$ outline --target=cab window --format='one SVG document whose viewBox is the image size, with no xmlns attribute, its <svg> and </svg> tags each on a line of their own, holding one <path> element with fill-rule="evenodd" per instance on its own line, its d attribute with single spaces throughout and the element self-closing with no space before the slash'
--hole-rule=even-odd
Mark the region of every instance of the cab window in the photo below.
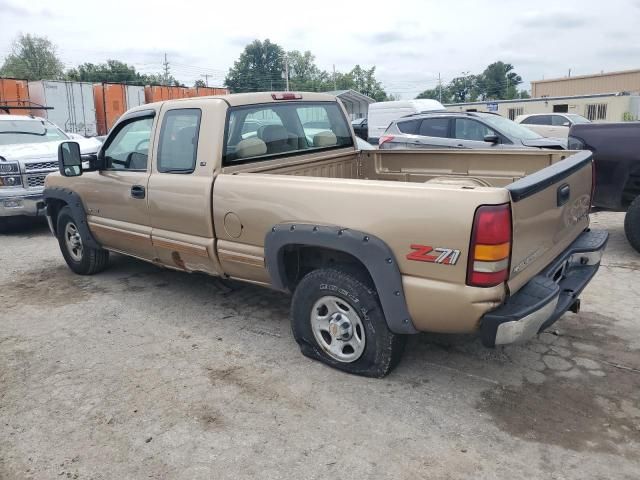
<svg viewBox="0 0 640 480">
<path fill-rule="evenodd" d="M 116 170 L 146 170 L 148 161 L 148 153 L 150 142 L 151 131 L 153 123 L 153 117 L 145 117 L 128 122 L 119 128 L 112 140 L 110 140 L 104 151 L 105 160 L 107 169 Z"/>
<path fill-rule="evenodd" d="M 201 113 L 201 109 L 175 109 L 164 113 L 160 135 L 158 155 L 158 171 L 166 173 L 190 173 L 194 171 L 196 162 Z"/>
</svg>

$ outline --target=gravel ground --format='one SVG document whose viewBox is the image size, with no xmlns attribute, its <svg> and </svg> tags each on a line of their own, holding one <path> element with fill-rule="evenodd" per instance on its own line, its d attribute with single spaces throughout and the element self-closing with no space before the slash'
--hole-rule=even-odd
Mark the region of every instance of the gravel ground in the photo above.
<svg viewBox="0 0 640 480">
<path fill-rule="evenodd" d="M 289 332 L 288 296 L 251 286 L 165 270 L 114 254 L 108 271 L 86 279 L 67 270 L 56 243 L 43 225 L 0 238 L 0 479 L 209 479 L 418 478 L 441 479 L 636 479 L 640 477 L 640 270 L 640 257 L 624 241 L 623 214 L 596 213 L 592 225 L 610 229 L 611 239 L 600 272 L 584 293 L 580 315 L 568 314 L 549 332 L 523 346 L 485 350 L 476 338 L 427 335 L 411 336 L 403 361 L 391 375 L 380 381 L 343 374 L 302 357 Z"/>
</svg>

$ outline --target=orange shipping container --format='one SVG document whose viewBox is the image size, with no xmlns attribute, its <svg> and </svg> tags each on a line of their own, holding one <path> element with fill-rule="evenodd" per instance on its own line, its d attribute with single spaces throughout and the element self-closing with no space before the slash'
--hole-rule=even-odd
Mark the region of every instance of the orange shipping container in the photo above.
<svg viewBox="0 0 640 480">
<path fill-rule="evenodd" d="M 119 84 L 97 84 L 93 86 L 94 92 L 94 98 L 96 114 L 97 129 L 99 135 L 106 135 L 111 128 L 122 114 L 127 110 L 126 99 L 125 85 Z"/>
<path fill-rule="evenodd" d="M 23 80 L 8 78 L 0 78 L 0 106 L 7 105 L 11 105 L 25 107 L 29 107 L 29 99 L 28 84 L 27 80 Z M 31 111 L 26 109 L 10 109 L 8 113 L 15 114 L 22 114 L 26 115 L 31 113 Z"/>
<path fill-rule="evenodd" d="M 149 103 L 168 100 L 184 98 L 188 97 L 187 91 L 187 87 L 167 86 L 154 86 L 145 86 L 145 103 Z"/>
<path fill-rule="evenodd" d="M 193 87 L 188 89 L 187 94 L 188 97 L 213 96 L 216 95 L 224 95 L 228 94 L 228 90 L 224 88 L 210 87 Z"/>
</svg>

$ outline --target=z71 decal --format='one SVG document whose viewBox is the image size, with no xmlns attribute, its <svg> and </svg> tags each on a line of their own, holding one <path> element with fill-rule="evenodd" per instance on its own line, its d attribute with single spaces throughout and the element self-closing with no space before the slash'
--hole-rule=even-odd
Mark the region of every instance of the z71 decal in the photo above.
<svg viewBox="0 0 640 480">
<path fill-rule="evenodd" d="M 410 260 L 450 265 L 455 265 L 460 255 L 460 250 L 439 247 L 435 248 L 430 246 L 413 244 L 409 247 L 414 251 L 406 255 L 406 259 Z"/>
</svg>

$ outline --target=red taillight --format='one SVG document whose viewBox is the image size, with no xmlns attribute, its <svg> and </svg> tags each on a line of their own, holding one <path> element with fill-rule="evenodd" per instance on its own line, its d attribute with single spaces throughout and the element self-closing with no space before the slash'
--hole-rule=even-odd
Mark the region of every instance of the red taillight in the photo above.
<svg viewBox="0 0 640 480">
<path fill-rule="evenodd" d="M 272 94 L 272 98 L 275 100 L 297 100 L 302 99 L 302 95 L 297 93 L 283 92 L 285 93 L 276 93 Z"/>
<path fill-rule="evenodd" d="M 476 210 L 473 225 L 469 254 L 467 276 L 467 286 L 489 287 L 497 285 L 507 280 L 509 275 L 510 258 L 512 235 L 512 225 L 510 204 L 481 206 Z"/>
<path fill-rule="evenodd" d="M 379 140 L 379 146 L 394 139 L 394 136 L 390 135 L 383 135 Z"/>
</svg>

